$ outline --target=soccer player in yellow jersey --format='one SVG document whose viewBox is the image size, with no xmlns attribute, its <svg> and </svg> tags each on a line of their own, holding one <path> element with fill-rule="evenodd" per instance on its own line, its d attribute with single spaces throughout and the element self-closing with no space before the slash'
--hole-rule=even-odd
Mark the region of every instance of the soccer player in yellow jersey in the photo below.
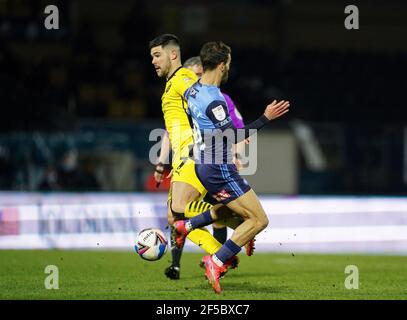
<svg viewBox="0 0 407 320">
<path fill-rule="evenodd" d="M 195 164 L 190 155 L 190 151 L 194 145 L 192 128 L 187 112 L 187 104 L 184 98 L 185 91 L 198 80 L 194 72 L 182 67 L 179 40 L 174 34 L 164 34 L 152 40 L 149 45 L 152 63 L 159 78 L 166 78 L 166 86 L 161 99 L 165 125 L 167 129 L 173 152 L 171 185 L 168 198 L 168 222 L 170 226 L 177 220 L 185 219 L 184 210 L 187 215 L 186 207 L 190 202 L 202 198 L 207 192 L 197 177 L 195 171 Z M 195 230 L 188 235 L 189 239 L 211 255 L 222 246 L 205 228 Z M 179 262 L 182 251 L 173 245 L 172 252 L 172 265 L 164 271 L 166 276 L 172 279 L 178 279 L 180 272 Z M 201 211 L 207 209 L 210 204 L 203 203 L 199 206 Z M 155 169 L 160 172 L 164 169 L 160 164 Z"/>
</svg>

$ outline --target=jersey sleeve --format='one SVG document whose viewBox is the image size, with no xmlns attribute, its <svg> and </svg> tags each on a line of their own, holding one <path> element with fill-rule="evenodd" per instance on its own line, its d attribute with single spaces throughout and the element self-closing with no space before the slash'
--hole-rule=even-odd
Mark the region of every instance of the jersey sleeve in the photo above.
<svg viewBox="0 0 407 320">
<path fill-rule="evenodd" d="M 209 104 L 206 109 L 206 115 L 210 120 L 216 128 L 224 130 L 225 129 L 230 128 L 234 128 L 234 126 L 230 116 L 228 108 L 225 102 L 226 101 L 219 100 L 215 100 L 210 103 Z"/>
</svg>

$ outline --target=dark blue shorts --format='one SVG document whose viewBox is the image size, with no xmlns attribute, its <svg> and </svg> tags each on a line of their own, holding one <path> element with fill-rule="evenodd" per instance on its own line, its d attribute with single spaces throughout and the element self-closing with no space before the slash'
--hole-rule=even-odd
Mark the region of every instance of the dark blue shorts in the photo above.
<svg viewBox="0 0 407 320">
<path fill-rule="evenodd" d="M 251 189 L 246 180 L 240 176 L 236 167 L 234 164 L 196 164 L 195 169 L 197 176 L 209 194 L 204 200 L 212 204 L 219 203 L 226 204 L 234 200 L 243 195 Z"/>
</svg>

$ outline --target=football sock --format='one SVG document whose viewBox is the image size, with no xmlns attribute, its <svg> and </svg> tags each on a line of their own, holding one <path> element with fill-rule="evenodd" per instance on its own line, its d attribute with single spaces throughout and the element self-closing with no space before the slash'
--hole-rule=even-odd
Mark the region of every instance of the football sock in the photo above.
<svg viewBox="0 0 407 320">
<path fill-rule="evenodd" d="M 241 249 L 241 247 L 240 247 L 230 239 L 225 242 L 225 243 L 212 257 L 213 261 L 220 267 L 228 260 L 239 253 Z"/>
<path fill-rule="evenodd" d="M 213 223 L 215 221 L 212 217 L 210 212 L 210 208 L 208 210 L 196 216 L 191 218 L 187 221 L 185 226 L 188 231 L 191 231 L 198 228 L 206 226 Z"/>
<path fill-rule="evenodd" d="M 214 238 L 212 234 L 204 227 L 192 230 L 188 235 L 187 238 L 206 252 L 211 255 L 218 251 L 221 248 L 222 244 Z M 211 204 L 204 201 L 193 201 L 188 203 L 185 209 L 185 217 L 190 218 L 194 217 L 204 212 L 209 210 L 212 206 Z"/>
<path fill-rule="evenodd" d="M 176 246 L 172 247 L 171 251 L 172 259 L 172 266 L 176 267 L 180 267 L 180 263 L 181 257 L 183 250 L 184 244 L 180 247 L 182 248 L 177 248 Z M 171 236 L 172 238 L 172 235 Z"/>
<path fill-rule="evenodd" d="M 213 227 L 213 234 L 216 240 L 217 239 L 220 243 L 224 244 L 226 242 L 227 238 L 227 227 L 223 226 L 225 227 L 217 228 Z"/>
<path fill-rule="evenodd" d="M 199 228 L 192 231 L 188 234 L 187 238 L 204 250 L 206 252 L 211 255 L 218 251 L 221 248 L 222 244 L 216 240 L 213 236 L 207 229 L 208 228 Z"/>
<path fill-rule="evenodd" d="M 213 206 L 209 203 L 202 201 L 192 201 L 187 204 L 187 205 L 184 213 L 186 218 L 191 218 L 200 214 L 201 213 L 206 211 L 212 207 Z"/>
</svg>

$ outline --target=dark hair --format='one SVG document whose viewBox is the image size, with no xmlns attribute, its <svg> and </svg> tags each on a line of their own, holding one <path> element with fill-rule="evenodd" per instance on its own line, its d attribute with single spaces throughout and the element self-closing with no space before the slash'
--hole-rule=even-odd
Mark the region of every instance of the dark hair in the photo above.
<svg viewBox="0 0 407 320">
<path fill-rule="evenodd" d="M 163 48 L 169 44 L 178 46 L 179 47 L 180 46 L 178 37 L 172 34 L 164 34 L 155 38 L 149 42 L 149 49 L 156 47 L 161 45 Z"/>
<path fill-rule="evenodd" d="M 199 56 L 195 56 L 190 58 L 185 61 L 183 66 L 187 68 L 188 67 L 196 65 L 200 65 L 201 67 L 202 63 L 201 60 Z"/>
<path fill-rule="evenodd" d="M 231 48 L 219 40 L 214 42 L 209 42 L 204 44 L 200 52 L 200 56 L 202 64 L 204 71 L 208 70 L 212 70 L 216 68 L 221 62 L 225 63 L 228 61 L 228 57 L 231 52 Z"/>
</svg>

